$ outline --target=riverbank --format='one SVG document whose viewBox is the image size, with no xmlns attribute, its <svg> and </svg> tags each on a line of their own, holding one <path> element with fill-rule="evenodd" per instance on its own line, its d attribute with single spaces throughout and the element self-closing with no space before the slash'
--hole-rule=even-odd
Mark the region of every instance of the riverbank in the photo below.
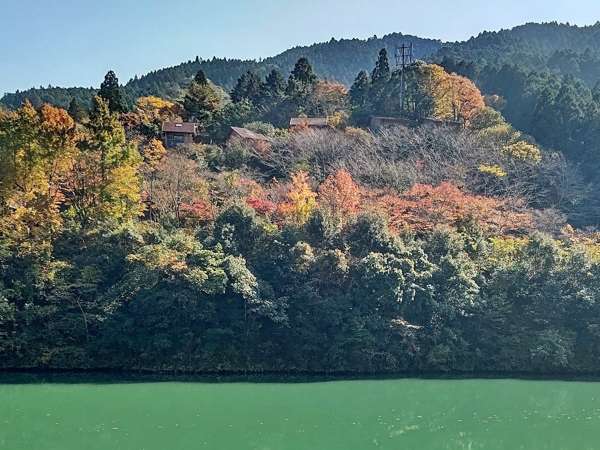
<svg viewBox="0 0 600 450">
<path fill-rule="evenodd" d="M 343 372 L 333 373 L 267 372 L 258 373 L 238 372 L 200 372 L 190 373 L 158 371 L 96 370 L 77 370 L 9 369 L 0 371 L 0 384 L 23 383 L 69 383 L 94 382 L 103 383 L 136 382 L 180 382 L 225 383 L 247 382 L 258 383 L 293 383 L 351 381 L 422 380 L 516 380 L 533 381 L 600 382 L 600 373 L 594 374 L 569 374 L 565 373 L 543 374 L 521 373 L 479 372 L 450 373 L 444 372 L 414 372 L 396 373 L 362 374 Z"/>
</svg>

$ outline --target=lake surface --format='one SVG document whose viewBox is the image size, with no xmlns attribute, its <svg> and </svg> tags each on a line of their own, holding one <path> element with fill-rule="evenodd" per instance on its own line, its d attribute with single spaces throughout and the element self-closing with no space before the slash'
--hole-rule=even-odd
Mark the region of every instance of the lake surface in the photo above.
<svg viewBox="0 0 600 450">
<path fill-rule="evenodd" d="M 203 382 L 131 382 L 23 383 L 16 381 L 4 382 L 0 377 L 0 450 L 187 450 L 198 449 L 221 450 L 366 450 L 370 449 L 409 450 L 469 449 L 538 450 L 600 450 L 600 382 L 521 381 L 517 380 L 423 380 L 409 379 L 291 383 Z"/>
</svg>

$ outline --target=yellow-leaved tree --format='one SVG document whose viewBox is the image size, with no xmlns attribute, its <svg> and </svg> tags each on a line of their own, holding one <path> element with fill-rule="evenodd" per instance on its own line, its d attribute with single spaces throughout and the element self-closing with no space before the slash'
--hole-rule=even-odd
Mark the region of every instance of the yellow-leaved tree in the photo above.
<svg viewBox="0 0 600 450">
<path fill-rule="evenodd" d="M 79 148 L 75 166 L 68 183 L 70 198 L 70 213 L 84 225 L 107 219 L 119 221 L 127 221 L 142 215 L 143 205 L 141 201 L 141 180 L 138 172 L 142 159 L 135 145 L 126 141 L 124 130 L 116 115 L 110 112 L 107 103 L 99 97 L 95 97 L 93 107 L 84 137 Z"/>
<path fill-rule="evenodd" d="M 123 115 L 122 120 L 125 124 L 127 129 L 133 129 L 144 135 L 157 137 L 160 136 L 161 128 L 162 123 L 166 121 L 176 121 L 180 120 L 183 113 L 181 107 L 177 104 L 159 97 L 151 96 L 141 97 L 137 100 L 133 111 Z"/>
<path fill-rule="evenodd" d="M 64 182 L 71 170 L 76 152 L 77 134 L 74 121 L 65 110 L 45 104 L 39 111 L 28 102 L 14 112 L 0 112 L 0 232 L 4 238 L 18 246 L 20 252 L 38 251 L 50 245 L 53 234 L 59 229 L 62 223 L 60 208 L 64 201 Z"/>
<path fill-rule="evenodd" d="M 405 107 L 408 112 L 419 118 L 429 117 L 447 121 L 451 120 L 468 123 L 471 117 L 479 110 L 485 107 L 484 97 L 472 81 L 456 74 L 447 73 L 440 65 L 418 62 L 406 69 L 406 93 L 404 97 Z"/>
<path fill-rule="evenodd" d="M 279 212 L 286 222 L 290 222 L 297 225 L 302 225 L 306 223 L 317 205 L 316 199 L 317 195 L 312 189 L 310 185 L 310 180 L 307 172 L 303 171 L 298 171 L 291 176 L 291 182 L 286 197 L 286 201 L 279 205 Z"/>
</svg>

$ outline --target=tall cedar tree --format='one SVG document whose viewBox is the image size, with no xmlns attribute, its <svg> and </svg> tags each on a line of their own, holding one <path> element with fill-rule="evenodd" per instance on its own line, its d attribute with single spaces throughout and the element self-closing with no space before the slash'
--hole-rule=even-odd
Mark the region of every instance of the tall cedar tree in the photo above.
<svg viewBox="0 0 600 450">
<path fill-rule="evenodd" d="M 313 70 L 313 69 L 307 58 L 301 57 L 297 62 L 289 78 L 286 93 L 290 96 L 305 95 L 309 93 L 316 83 L 317 77 Z"/>
<path fill-rule="evenodd" d="M 107 101 L 111 112 L 118 113 L 122 113 L 126 111 L 126 108 L 118 78 L 112 70 L 105 75 L 105 78 L 100 87 L 98 94 L 100 97 Z"/>
<path fill-rule="evenodd" d="M 263 99 L 266 97 L 270 99 L 276 99 L 280 98 L 284 95 L 285 91 L 285 81 L 281 73 L 277 70 L 273 69 L 267 76 L 264 83 L 261 87 L 261 91 Z"/>
<path fill-rule="evenodd" d="M 387 85 L 390 78 L 390 68 L 387 54 L 387 50 L 384 48 L 380 50 L 376 64 L 371 76 L 371 86 L 370 93 L 371 103 L 375 110 L 381 111 L 384 107 L 387 94 Z"/>
<path fill-rule="evenodd" d="M 126 221 L 138 217 L 142 211 L 140 184 L 138 169 L 142 161 L 136 146 L 127 141 L 124 129 L 116 114 L 110 112 L 107 101 L 96 95 L 87 128 L 86 135 L 73 178 L 70 184 L 73 188 L 72 203 L 83 224 L 90 224 L 90 219 L 99 221 L 109 218 L 119 221 Z"/>
<path fill-rule="evenodd" d="M 387 52 L 388 51 L 384 48 L 380 50 L 377 62 L 371 76 L 373 84 L 377 84 L 381 82 L 385 82 L 389 79 L 390 75 L 390 67 Z"/>
<path fill-rule="evenodd" d="M 201 123 L 205 123 L 209 122 L 213 115 L 218 110 L 220 103 L 219 98 L 215 90 L 210 84 L 203 71 L 199 70 L 189 88 L 184 100 L 183 104 L 187 119 L 197 121 Z"/>
<path fill-rule="evenodd" d="M 257 102 L 260 96 L 261 84 L 260 78 L 252 71 L 248 71 L 240 77 L 231 93 L 231 98 L 233 102 L 237 103 L 243 100 L 249 100 L 255 103 Z"/>
<path fill-rule="evenodd" d="M 361 108 L 365 106 L 368 100 L 369 96 L 369 78 L 367 72 L 363 70 L 359 73 L 354 82 L 349 92 L 351 103 L 354 108 Z"/>
</svg>

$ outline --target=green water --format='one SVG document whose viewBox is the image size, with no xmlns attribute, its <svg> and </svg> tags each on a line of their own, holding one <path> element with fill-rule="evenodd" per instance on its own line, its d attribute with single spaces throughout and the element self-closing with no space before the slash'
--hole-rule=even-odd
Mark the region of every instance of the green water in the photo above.
<svg viewBox="0 0 600 450">
<path fill-rule="evenodd" d="M 343 381 L 304 383 L 221 383 L 184 382 L 122 383 L 0 383 L 0 450 L 184 450 L 202 449 L 219 450 L 353 450 L 386 449 L 395 450 L 474 449 L 573 450 L 600 449 L 600 383 L 580 382 L 494 380 L 402 380 Z"/>
</svg>

